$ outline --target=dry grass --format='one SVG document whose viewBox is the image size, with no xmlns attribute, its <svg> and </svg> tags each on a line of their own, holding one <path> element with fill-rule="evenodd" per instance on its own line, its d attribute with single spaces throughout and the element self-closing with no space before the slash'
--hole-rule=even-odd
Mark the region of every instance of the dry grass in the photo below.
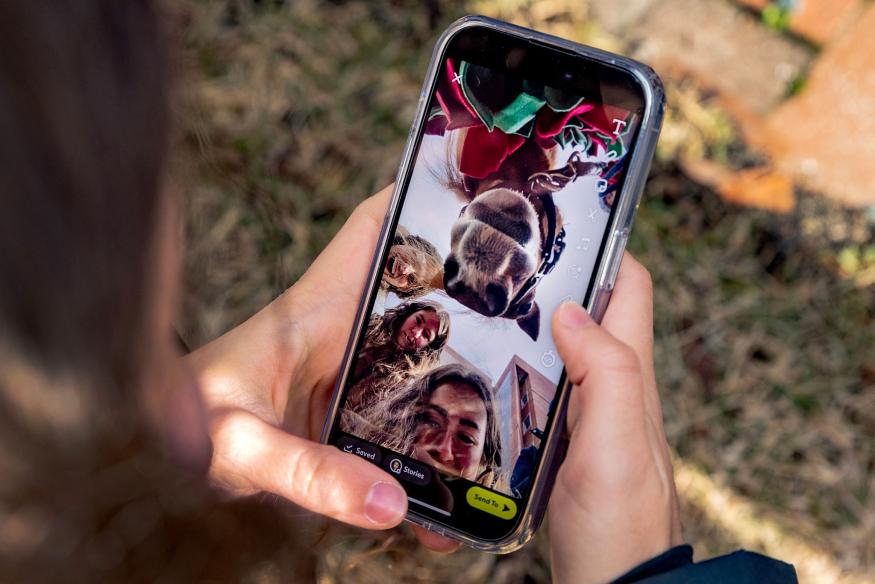
<svg viewBox="0 0 875 584">
<path fill-rule="evenodd" d="M 669 440 L 676 453 L 686 532 L 700 559 L 744 546 L 795 562 L 805 582 L 864 581 L 875 568 L 875 293 L 871 271 L 875 265 L 872 219 L 800 192 L 798 210 L 784 216 L 730 206 L 680 172 L 678 156 L 699 157 L 741 169 L 757 161 L 736 139 L 731 122 L 686 80 L 669 80 L 675 104 L 630 247 L 653 274 L 656 292 L 657 363 Z M 341 224 L 357 201 L 393 179 L 433 40 L 441 28 L 466 10 L 488 12 L 582 40 L 598 34 L 571 2 L 479 2 L 472 5 L 404 0 L 281 3 L 216 0 L 186 3 L 186 40 L 194 71 L 185 86 L 188 104 L 182 111 L 190 188 L 186 189 L 189 240 L 183 329 L 195 346 L 238 323 L 295 280 Z M 416 548 L 406 530 L 379 537 L 336 528 L 313 551 L 313 568 L 322 582 L 452 581 L 459 582 L 546 582 L 549 572 L 544 533 L 522 552 L 499 558 L 465 550 L 446 558 Z M 268 559 L 252 574 L 255 582 L 285 579 Z"/>
</svg>

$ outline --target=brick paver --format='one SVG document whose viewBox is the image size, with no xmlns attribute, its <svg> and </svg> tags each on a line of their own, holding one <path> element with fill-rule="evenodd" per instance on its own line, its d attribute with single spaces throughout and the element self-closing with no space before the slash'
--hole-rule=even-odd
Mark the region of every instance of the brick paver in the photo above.
<svg viewBox="0 0 875 584">
<path fill-rule="evenodd" d="M 689 74 L 703 81 L 708 86 L 735 97 L 751 111 L 759 113 L 767 112 L 783 100 L 790 82 L 806 70 L 813 53 L 801 44 L 768 30 L 756 16 L 740 11 L 737 6 L 725 0 L 632 0 L 620 10 L 614 2 L 592 2 L 590 6 L 594 19 L 610 33 L 620 37 L 631 47 L 633 56 L 653 65 L 660 72 Z"/>
<path fill-rule="evenodd" d="M 875 33 L 875 4 L 870 4 L 864 14 L 847 33 L 827 47 L 812 69 L 807 85 L 799 95 L 785 103 L 769 116 L 767 121 L 772 153 L 780 166 L 814 189 L 851 204 L 862 205 L 875 205 Z"/>
<path fill-rule="evenodd" d="M 853 20 L 863 9 L 864 0 L 797 0 L 791 13 L 789 24 L 790 30 L 818 44 L 824 44 L 836 37 L 852 24 Z M 769 0 L 737 0 L 742 4 L 758 10 L 762 9 L 769 4 Z"/>
</svg>

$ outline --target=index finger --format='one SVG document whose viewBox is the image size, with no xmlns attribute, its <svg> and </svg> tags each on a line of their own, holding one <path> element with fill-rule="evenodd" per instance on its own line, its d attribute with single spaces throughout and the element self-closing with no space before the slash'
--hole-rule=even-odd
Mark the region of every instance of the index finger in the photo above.
<svg viewBox="0 0 875 584">
<path fill-rule="evenodd" d="M 411 524 L 412 530 L 420 543 L 429 550 L 444 553 L 449 553 L 453 552 L 459 548 L 461 543 L 425 529 L 415 524 Z"/>
</svg>

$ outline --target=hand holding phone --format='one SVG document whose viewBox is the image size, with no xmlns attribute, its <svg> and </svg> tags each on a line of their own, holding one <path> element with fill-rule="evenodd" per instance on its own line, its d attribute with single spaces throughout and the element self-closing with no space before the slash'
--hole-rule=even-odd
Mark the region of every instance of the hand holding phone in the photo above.
<svg viewBox="0 0 875 584">
<path fill-rule="evenodd" d="M 584 305 L 599 321 L 610 298 L 663 115 L 661 86 L 651 69 L 627 59 L 482 17 L 469 17 L 451 27 L 437 45 L 377 252 L 321 438 L 394 474 L 405 489 L 410 506 L 407 518 L 424 528 L 488 551 L 511 551 L 530 538 L 542 517 L 563 450 L 565 408 L 571 383 L 551 333 L 550 316 L 565 301 Z"/>
<path fill-rule="evenodd" d="M 212 445 L 212 456 L 208 479 L 229 496 L 240 497 L 265 492 L 275 494 L 313 512 L 367 529 L 385 529 L 401 523 L 408 506 L 403 491 L 392 475 L 362 459 L 351 459 L 339 450 L 316 442 L 346 342 L 344 337 L 357 308 L 358 294 L 349 292 L 362 286 L 388 203 L 390 187 L 361 203 L 333 240 L 295 285 L 245 322 L 184 358 L 199 390 Z"/>
<path fill-rule="evenodd" d="M 595 583 L 612 581 L 634 567 L 682 542 L 678 504 L 653 367 L 652 290 L 648 271 L 626 253 L 607 312 L 598 326 L 581 307 L 568 303 L 560 307 L 553 320 L 553 335 L 572 384 L 567 417 L 570 440 L 567 455 L 558 473 L 548 509 L 553 582 Z"/>
</svg>

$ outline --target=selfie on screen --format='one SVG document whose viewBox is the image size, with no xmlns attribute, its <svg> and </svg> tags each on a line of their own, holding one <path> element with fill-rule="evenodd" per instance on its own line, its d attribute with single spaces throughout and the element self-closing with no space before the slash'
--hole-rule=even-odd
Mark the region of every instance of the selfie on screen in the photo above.
<svg viewBox="0 0 875 584">
<path fill-rule="evenodd" d="M 602 243 L 636 121 L 631 113 L 557 89 L 463 61 L 447 59 L 428 112 L 428 120 L 376 295 L 347 381 L 340 430 L 426 464 L 448 477 L 460 477 L 513 497 L 523 497 L 528 490 L 563 368 L 551 336 L 549 315 L 564 301 L 583 302 Z"/>
</svg>

